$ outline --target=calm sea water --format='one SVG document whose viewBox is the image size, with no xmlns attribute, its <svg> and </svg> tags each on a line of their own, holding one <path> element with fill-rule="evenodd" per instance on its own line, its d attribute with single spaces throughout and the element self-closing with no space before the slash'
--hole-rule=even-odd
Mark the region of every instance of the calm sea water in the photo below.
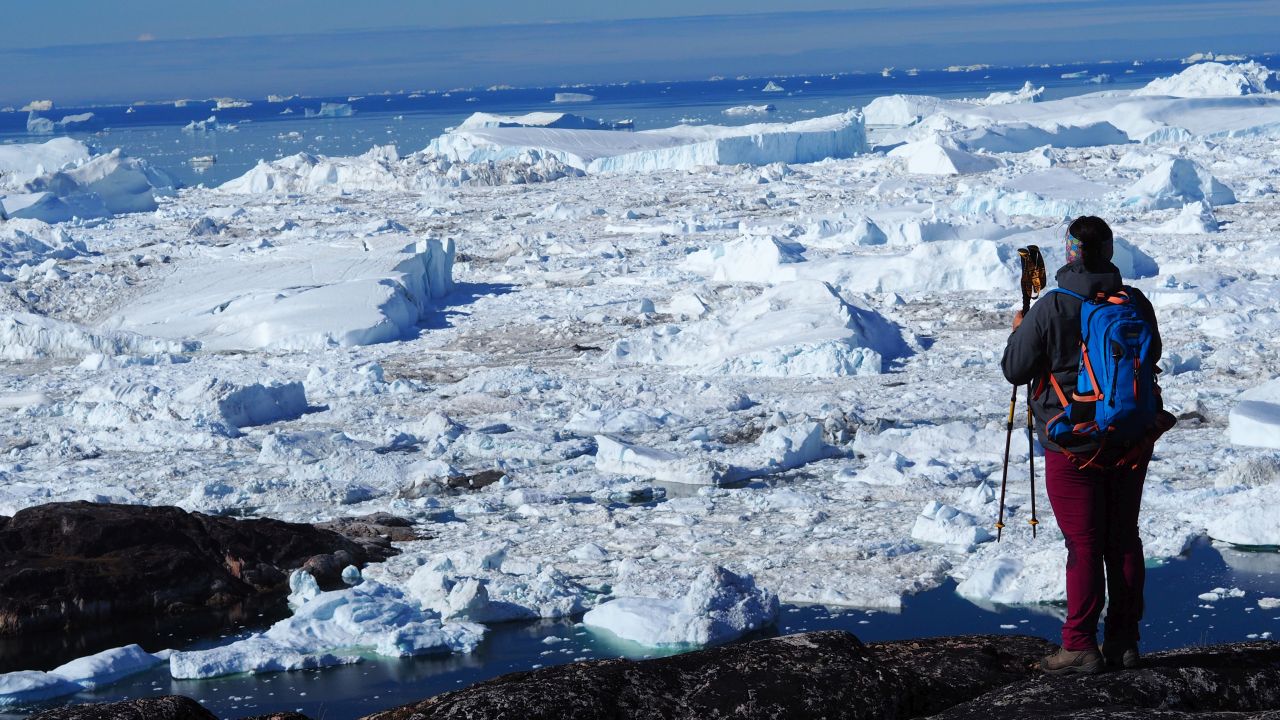
<svg viewBox="0 0 1280 720">
<path fill-rule="evenodd" d="M 59 702 L 96 702 L 169 694 L 193 696 L 220 717 L 238 717 L 293 709 L 324 720 L 345 720 L 421 699 L 510 672 L 586 659 L 650 656 L 654 651 L 597 636 L 571 619 L 494 625 L 475 654 L 440 658 L 390 659 L 371 656 L 358 665 L 255 676 L 243 675 L 196 681 L 171 679 L 163 667 L 94 693 L 85 693 Z M 1142 628 L 1144 650 L 1150 651 L 1201 644 L 1242 641 L 1268 633 L 1280 638 L 1280 610 L 1262 610 L 1256 605 L 1260 597 L 1280 597 L 1280 551 L 1250 552 L 1201 542 L 1186 555 L 1149 569 L 1146 614 Z M 906 598 L 900 612 L 784 605 L 777 626 L 752 637 L 841 628 L 866 641 L 875 641 L 974 633 L 1035 635 L 1057 641 L 1064 608 L 1056 605 L 979 607 L 955 594 L 953 582 L 937 589 Z M 1196 596 L 1219 587 L 1244 589 L 1246 597 L 1206 603 Z M 202 648 L 230 641 L 226 638 L 195 643 Z M 0 715 L 5 720 L 23 715 Z"/>
<path fill-rule="evenodd" d="M 964 72 L 922 71 L 913 76 L 897 70 L 891 78 L 875 74 L 820 75 L 774 78 L 746 78 L 664 83 L 657 82 L 566 88 L 459 89 L 450 92 L 291 99 L 279 103 L 253 98 L 249 107 L 217 109 L 213 101 L 195 99 L 184 104 L 59 108 L 40 114 L 56 121 L 68 115 L 90 112 L 95 116 L 83 130 L 66 133 L 104 151 L 119 147 L 131 155 L 147 158 L 188 185 L 216 185 L 243 174 L 260 159 L 270 160 L 300 152 L 331 155 L 360 154 L 374 145 L 393 143 L 403 154 L 421 149 L 433 138 L 477 111 L 512 114 L 536 111 L 565 111 L 606 120 L 633 120 L 636 129 L 667 127 L 682 123 L 742 124 L 763 121 L 790 121 L 839 112 L 887 94 L 906 93 L 953 97 L 984 97 L 991 92 L 1015 90 L 1026 81 L 1046 88 L 1045 99 L 1109 90 L 1133 88 L 1185 69 L 1179 60 L 1125 64 L 1096 64 L 984 69 Z M 0 111 L 0 142 L 41 142 L 51 136 L 27 134 L 27 113 Z M 350 117 L 326 118 L 305 116 L 320 111 L 323 102 L 348 104 L 354 112 Z M 732 106 L 772 104 L 777 110 L 764 115 L 725 115 L 724 110 Z M 182 127 L 215 116 L 222 129 L 191 133 Z M 582 93 L 595 97 L 590 102 L 554 103 L 556 92 Z M 192 157 L 215 156 L 216 162 L 208 168 L 191 163 Z M 780 93 L 763 90 L 770 80 L 783 88 Z"/>
</svg>

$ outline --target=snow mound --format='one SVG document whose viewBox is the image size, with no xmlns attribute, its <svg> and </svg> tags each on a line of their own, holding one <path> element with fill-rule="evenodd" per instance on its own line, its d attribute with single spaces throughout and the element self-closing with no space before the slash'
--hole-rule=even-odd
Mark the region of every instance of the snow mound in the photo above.
<svg viewBox="0 0 1280 720">
<path fill-rule="evenodd" d="M 34 146 L 17 145 L 18 150 L 0 156 L 0 172 L 6 165 L 13 168 L 0 179 L 0 207 L 9 218 L 31 218 L 51 222 L 62 222 L 76 217 L 87 218 L 105 217 L 120 213 L 145 212 L 157 209 L 156 196 L 171 195 L 179 184 L 172 177 L 143 160 L 126 156 L 118 149 L 106 154 L 90 157 L 82 143 L 69 144 L 56 141 Z"/>
<path fill-rule="evenodd" d="M 995 158 L 978 156 L 960 149 L 947 146 L 936 140 L 927 140 L 907 143 L 888 152 L 889 157 L 904 158 L 907 172 L 915 174 L 934 175 L 954 175 L 980 173 L 1000 167 L 1000 161 Z"/>
<path fill-rule="evenodd" d="M 664 482 L 694 485 L 718 485 L 725 481 L 728 475 L 728 467 L 724 463 L 697 455 L 687 456 L 658 449 L 642 447 L 613 439 L 599 434 L 595 439 L 597 446 L 595 458 L 596 468 L 599 472 L 632 477 L 642 477 Z"/>
<path fill-rule="evenodd" d="M 1138 96 L 1148 95 L 1186 98 L 1205 97 L 1241 96 L 1266 93 L 1280 90 L 1280 85 L 1275 85 L 1276 80 L 1274 72 L 1257 62 L 1226 64 L 1215 62 L 1208 62 L 1194 65 L 1171 77 L 1158 78 L 1132 93 Z"/>
<path fill-rule="evenodd" d="M 1275 512 L 1276 505 L 1280 502 L 1280 485 L 1271 483 L 1230 496 L 1224 502 L 1216 503 L 1211 512 L 1204 514 L 1205 530 L 1213 539 L 1241 546 L 1257 547 L 1280 546 L 1280 513 Z"/>
<path fill-rule="evenodd" d="M 799 272 L 802 278 L 822 279 L 844 292 L 882 293 L 886 292 L 1005 291 L 1016 288 L 1020 272 L 1016 252 L 1006 244 L 988 240 L 939 240 L 918 245 L 904 254 L 858 256 L 806 263 Z"/>
<path fill-rule="evenodd" d="M 433 140 L 424 152 L 454 161 L 473 163 L 502 161 L 529 151 L 552 156 L 564 163 L 586 173 L 615 172 L 644 172 L 668 169 L 688 169 L 701 166 L 738 164 L 763 165 L 776 162 L 807 163 L 829 158 L 845 158 L 866 150 L 865 131 L 860 113 L 855 111 L 792 123 L 764 123 L 739 126 L 686 126 L 637 132 L 520 127 L 468 129 L 456 129 Z"/>
<path fill-rule="evenodd" d="M 1176 235 L 1217 233 L 1220 228 L 1219 223 L 1209 203 L 1203 200 L 1185 205 L 1176 217 L 1154 228 L 1156 232 Z"/>
<path fill-rule="evenodd" d="M 147 337 L 127 332 L 96 332 L 75 324 L 43 316 L 25 313 L 0 313 L 0 360 L 21 361 L 40 359 L 78 359 L 95 354 L 115 355 L 147 353 L 181 353 L 195 350 L 195 344 Z"/>
<path fill-rule="evenodd" d="M 1185 205 L 1202 201 L 1212 206 L 1232 204 L 1237 200 L 1232 190 L 1195 162 L 1184 158 L 1173 158 L 1159 164 L 1127 189 L 1122 204 L 1146 210 L 1181 208 Z"/>
<path fill-rule="evenodd" d="M 899 330 L 874 312 L 848 304 L 826 283 L 814 281 L 787 282 L 765 290 L 759 297 L 720 316 L 684 325 L 667 325 L 645 330 L 616 342 L 608 355 L 616 362 L 668 365 L 687 368 L 689 372 L 708 375 L 797 376 L 824 377 L 881 373 L 885 359 L 901 356 L 906 350 Z"/>
<path fill-rule="evenodd" d="M 109 321 L 116 327 L 168 338 L 198 338 L 206 349 L 302 349 L 366 345 L 416 336 L 420 322 L 436 309 L 436 302 L 452 291 L 453 241 L 417 240 L 401 235 L 383 234 L 366 238 L 279 248 L 248 254 L 233 249 L 178 268 L 161 286 L 131 301 Z"/>
<path fill-rule="evenodd" d="M 614 130 L 628 127 L 628 123 L 616 123 L 589 118 L 568 113 L 554 112 L 533 112 L 516 116 L 478 112 L 473 114 L 457 126 L 457 130 L 521 127 L 604 130 Z"/>
<path fill-rule="evenodd" d="M 1232 444 L 1280 449 L 1280 377 L 1241 393 L 1229 416 L 1229 437 Z"/>
<path fill-rule="evenodd" d="M 802 246 L 773 236 L 749 235 L 724 243 L 718 243 L 707 249 L 694 252 L 687 257 L 682 267 L 721 282 L 746 282 L 777 283 L 795 279 L 795 271 L 782 266 L 804 262 Z"/>
<path fill-rule="evenodd" d="M 355 587 L 316 594 L 305 600 L 292 617 L 279 621 L 266 631 L 218 648 L 174 653 L 170 658 L 170 674 L 177 679 L 205 678 L 244 672 L 255 673 L 282 671 L 358 662 L 359 655 L 335 655 L 330 651 L 370 651 L 386 657 L 406 657 L 437 654 L 470 653 L 477 647 L 485 631 L 483 626 L 466 622 L 441 622 L 438 617 L 398 591 L 370 580 L 365 580 Z"/>
<path fill-rule="evenodd" d="M 589 628 L 606 631 L 619 638 L 648 647 L 670 647 L 715 645 L 731 641 L 747 633 L 772 624 L 776 619 L 779 605 L 775 594 L 757 587 L 751 575 L 738 575 L 716 565 L 703 570 L 692 582 L 685 596 L 673 598 L 623 597 L 603 603 L 585 614 L 583 624 Z"/>
<path fill-rule="evenodd" d="M 393 146 L 377 146 L 362 155 L 349 157 L 329 157 L 300 153 L 268 163 L 260 160 L 255 167 L 243 175 L 223 184 L 218 188 L 226 192 L 242 194 L 281 194 L 322 192 L 336 194 L 361 190 L 378 191 L 397 191 L 405 189 L 405 183 L 391 165 L 399 158 Z"/>
<path fill-rule="evenodd" d="M 993 535 L 984 527 L 985 523 L 973 515 L 951 506 L 934 501 L 926 504 L 916 519 L 911 532 L 911 537 L 918 541 L 955 546 L 971 553 L 978 544 L 995 539 Z"/>
</svg>

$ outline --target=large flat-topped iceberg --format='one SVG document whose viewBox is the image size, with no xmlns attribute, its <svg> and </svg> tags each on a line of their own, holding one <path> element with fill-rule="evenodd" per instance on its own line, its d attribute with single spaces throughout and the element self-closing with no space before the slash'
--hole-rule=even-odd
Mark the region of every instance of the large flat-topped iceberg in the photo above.
<svg viewBox="0 0 1280 720">
<path fill-rule="evenodd" d="M 617 123 L 589 118 L 569 113 L 540 111 L 519 115 L 505 115 L 481 112 L 474 113 L 457 126 L 456 130 L 469 130 L 489 128 L 530 127 L 569 129 L 613 130 L 630 127 L 631 122 L 621 122 Z"/>
<path fill-rule="evenodd" d="M 865 131 L 860 112 L 851 112 L 792 123 L 762 123 L 739 126 L 685 126 L 637 132 L 541 127 L 498 127 L 458 128 L 433 140 L 425 152 L 461 162 L 503 161 L 531 151 L 551 155 L 567 165 L 589 173 L 646 171 L 732 164 L 805 163 L 824 159 L 850 157 L 867 149 Z"/>
<path fill-rule="evenodd" d="M 108 324 L 158 337 L 199 339 L 206 349 L 300 349 L 363 345 L 411 337 L 438 300 L 452 290 L 453 242 L 418 240 L 402 235 L 385 235 L 333 243 L 278 248 L 252 253 L 219 250 L 204 262 L 185 264 L 160 286 L 126 304 Z"/>
</svg>

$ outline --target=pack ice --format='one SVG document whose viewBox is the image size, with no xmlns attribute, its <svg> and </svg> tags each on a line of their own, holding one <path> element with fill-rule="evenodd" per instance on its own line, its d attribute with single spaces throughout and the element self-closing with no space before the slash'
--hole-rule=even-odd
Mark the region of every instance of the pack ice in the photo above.
<svg viewBox="0 0 1280 720">
<path fill-rule="evenodd" d="M 1271 509 L 1278 502 L 1273 337 L 1279 325 L 1280 267 L 1271 248 L 1280 208 L 1276 171 L 1280 106 L 1271 77 L 1250 66 L 1199 64 L 1140 93 L 1116 91 L 1052 100 L 1027 87 L 972 100 L 880 98 L 865 108 L 870 140 L 857 111 L 803 122 L 631 132 L 558 113 L 474 117 L 415 153 L 380 146 L 354 158 L 297 155 L 263 163 L 219 189 L 182 189 L 151 212 L 116 214 L 95 224 L 8 219 L 0 233 L 0 514 L 55 499 L 141 502 L 310 522 L 387 510 L 427 530 L 395 557 L 348 576 L 350 587 L 325 593 L 296 577 L 292 618 L 225 647 L 175 653 L 168 666 L 179 677 L 319 666 L 363 656 L 471 651 L 492 622 L 585 614 L 587 626 L 604 637 L 661 647 L 726 641 L 771 623 L 780 601 L 895 609 L 909 595 L 955 582 L 961 595 L 982 604 L 1061 602 L 1065 550 L 1041 482 L 1036 489 L 1040 537 L 1030 540 L 1029 451 L 1014 438 L 1003 542 L 992 543 L 1009 389 L 997 369 L 1018 297 L 1018 246 L 1040 245 L 1052 272 L 1063 260 L 1064 217 L 1101 213 L 1117 230 L 1115 265 L 1156 305 L 1165 342 L 1164 404 L 1184 419 L 1161 442 L 1146 483 L 1142 531 L 1147 558 L 1173 557 L 1203 536 L 1243 545 L 1280 543 Z M 0 148 L 4 191 L 94 162 L 73 140 Z M 30 673 L 4 677 L 0 686 L 31 697 L 77 691 L 81 681 Z"/>
</svg>

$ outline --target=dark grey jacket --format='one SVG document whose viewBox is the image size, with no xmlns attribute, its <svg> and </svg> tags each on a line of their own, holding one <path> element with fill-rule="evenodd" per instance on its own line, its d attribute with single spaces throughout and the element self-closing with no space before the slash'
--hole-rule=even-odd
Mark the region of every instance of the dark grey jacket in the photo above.
<svg viewBox="0 0 1280 720">
<path fill-rule="evenodd" d="M 1062 406 L 1047 379 L 1051 371 L 1068 398 L 1075 388 L 1080 357 L 1080 312 L 1082 301 L 1062 293 L 1046 293 L 1032 305 L 1019 328 L 1009 336 L 1002 362 L 1002 370 L 1007 380 L 1016 385 L 1033 384 L 1031 406 L 1038 436 L 1044 448 L 1057 451 L 1063 449 L 1047 439 L 1045 424 L 1062 411 Z M 1061 267 L 1056 274 L 1057 286 L 1088 297 L 1120 290 L 1123 284 L 1119 271 L 1109 263 L 1102 269 L 1089 270 L 1079 263 Z M 1154 311 L 1148 299 L 1134 288 L 1132 295 L 1134 304 L 1147 317 L 1155 331 L 1152 349 L 1152 363 L 1161 359 L 1162 346 Z M 1096 443 L 1089 443 L 1065 448 L 1076 454 L 1090 453 L 1097 449 Z"/>
</svg>

